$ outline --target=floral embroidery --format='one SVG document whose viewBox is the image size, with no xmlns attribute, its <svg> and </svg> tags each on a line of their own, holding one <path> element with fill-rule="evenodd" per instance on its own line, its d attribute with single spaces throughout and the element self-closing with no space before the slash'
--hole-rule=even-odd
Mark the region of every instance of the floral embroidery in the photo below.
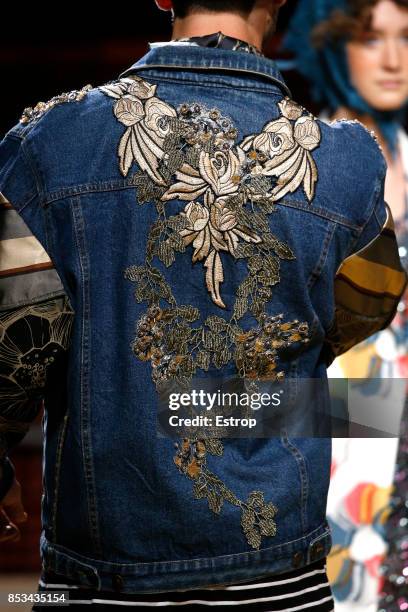
<svg viewBox="0 0 408 612">
<path fill-rule="evenodd" d="M 159 185 L 166 185 L 165 180 L 159 171 L 159 163 L 163 158 L 165 154 L 163 147 L 165 138 L 171 129 L 169 119 L 176 116 L 176 112 L 172 107 L 155 97 L 156 86 L 152 86 L 140 79 L 125 78 L 113 85 L 109 85 L 99 88 L 105 93 L 117 99 L 114 109 L 115 116 L 127 128 L 120 141 L 118 150 L 121 173 L 126 176 L 133 162 L 137 162 L 142 171 L 147 172 L 151 179 Z"/>
<path fill-rule="evenodd" d="M 308 342 L 308 325 L 297 320 L 289 323 L 283 323 L 283 315 L 272 316 L 262 313 L 258 318 L 258 326 L 246 331 L 232 321 L 214 315 L 208 316 L 203 325 L 195 328 L 191 327 L 191 323 L 198 320 L 200 315 L 199 310 L 190 306 L 178 306 L 170 288 L 158 270 L 145 266 L 127 268 L 125 277 L 137 284 L 135 296 L 138 302 L 149 300 L 150 305 L 146 313 L 138 321 L 135 338 L 132 347 L 137 358 L 143 361 L 152 361 L 152 378 L 158 387 L 170 380 L 175 380 L 181 385 L 190 380 L 197 370 L 202 369 L 207 371 L 211 365 L 219 369 L 234 360 L 240 378 L 275 380 L 282 380 L 284 376 L 283 372 L 277 370 L 279 351 L 289 348 L 294 342 Z M 161 308 L 159 304 L 161 297 L 170 304 L 171 308 Z"/>
<path fill-rule="evenodd" d="M 317 169 L 310 152 L 319 146 L 321 137 L 319 126 L 312 115 L 302 116 L 303 109 L 289 98 L 285 98 L 278 104 L 282 117 L 267 124 L 260 135 L 246 137 L 241 145 L 244 152 L 252 151 L 252 155 L 257 162 L 251 170 L 251 174 L 258 174 L 277 178 L 277 183 L 271 192 L 271 196 L 274 201 L 281 199 L 285 194 L 295 192 L 302 184 L 306 197 L 310 201 L 314 198 Z M 259 153 L 264 154 L 260 159 Z M 294 119 L 296 124 L 291 124 Z"/>
<path fill-rule="evenodd" d="M 241 526 L 248 542 L 254 549 L 259 549 L 262 541 L 262 536 L 276 536 L 276 525 L 274 518 L 277 512 L 276 506 L 270 502 L 265 504 L 263 491 L 254 491 L 250 493 L 246 502 L 241 501 L 218 477 L 206 468 L 206 453 L 222 457 L 223 449 L 221 441 L 217 439 L 208 439 L 204 440 L 194 439 L 184 439 L 174 459 L 175 463 L 182 473 L 186 474 L 190 479 L 194 480 L 193 494 L 196 499 L 207 499 L 209 509 L 216 514 L 220 514 L 224 501 L 226 501 L 237 507 L 241 508 Z"/>
<path fill-rule="evenodd" d="M 63 103 L 83 100 L 88 91 L 92 90 L 92 85 L 88 84 L 80 90 L 74 90 L 70 92 L 60 94 L 45 102 L 39 102 L 34 108 L 30 107 L 25 108 L 19 121 L 24 124 L 25 124 L 38 119 L 47 111 L 57 105 Z"/>
<path fill-rule="evenodd" d="M 159 205 L 175 199 L 189 202 L 180 214 L 183 219 L 179 229 L 184 245 L 178 242 L 178 251 L 191 244 L 194 248 L 192 262 L 203 261 L 207 289 L 216 305 L 226 308 L 219 289 L 225 275 L 220 252 L 239 257 L 239 246 L 243 243 L 263 245 L 258 254 L 268 248 L 258 230 L 269 232 L 266 216 L 248 214 L 245 209 L 246 202 L 256 202 L 268 212 L 272 211 L 273 203 L 302 185 L 309 201 L 313 200 L 317 173 L 316 166 L 310 152 L 320 144 L 320 129 L 313 116 L 303 116 L 303 109 L 287 97 L 279 105 L 282 117 L 267 124 L 260 135 L 248 136 L 240 145 L 236 145 L 237 131 L 229 120 L 216 109 L 209 110 L 198 104 L 180 106 L 178 111 L 155 96 L 156 88 L 138 77 L 131 77 L 99 88 L 106 94 L 116 99 L 114 115 L 127 128 L 120 141 L 118 151 L 120 171 L 126 177 L 134 162 L 141 169 L 135 177 L 135 183 L 143 187 L 142 200 L 156 199 Z M 167 266 L 172 264 L 171 245 L 168 240 L 161 248 L 162 259 Z M 172 237 L 173 246 L 177 239 Z"/>
<path fill-rule="evenodd" d="M 48 370 L 59 366 L 60 354 L 68 349 L 73 317 L 73 311 L 69 304 L 68 298 L 64 297 L 33 305 L 21 307 L 6 313 L 0 313 L 0 337 L 1 341 L 0 360 L 0 378 L 2 382 L 0 396 L 0 409 L 2 415 L 7 416 L 9 410 L 19 420 L 24 420 L 21 412 L 26 401 L 36 397 L 37 393 L 41 394 L 46 382 Z M 43 342 L 41 347 L 32 346 L 32 337 L 40 337 L 48 339 L 47 343 Z M 41 333 L 26 333 L 34 327 L 41 328 Z"/>
<path fill-rule="evenodd" d="M 58 379 L 57 373 L 64 369 L 63 357 L 69 346 L 74 312 L 71 307 L 68 298 L 65 296 L 33 305 L 20 307 L 0 314 L 0 380 L 1 384 L 0 399 L 0 458 L 7 447 L 5 436 L 10 433 L 25 433 L 38 410 L 38 401 L 42 396 L 47 380 Z M 42 338 L 41 346 L 33 345 L 32 338 Z M 8 415 L 13 415 L 13 420 L 8 419 Z"/>
<path fill-rule="evenodd" d="M 101 91 L 116 100 L 113 110 L 116 117 L 126 128 L 118 146 L 119 168 L 123 176 L 127 176 L 134 163 L 137 169 L 131 180 L 137 188 L 138 204 L 154 203 L 159 216 L 148 232 L 145 265 L 127 267 L 124 277 L 135 283 L 135 300 L 147 303 L 147 311 L 138 321 L 132 348 L 138 359 L 151 362 L 153 379 L 158 390 L 170 380 L 183 387 L 199 370 L 220 369 L 233 360 L 240 377 L 255 382 L 260 379 L 281 380 L 285 373 L 278 368 L 280 353 L 294 344 L 310 342 L 308 324 L 297 320 L 285 322 L 283 314 L 273 316 L 266 314 L 266 304 L 272 299 L 272 287 L 280 282 L 280 261 L 296 259 L 292 250 L 271 233 L 268 215 L 277 212 L 276 201 L 302 187 L 309 203 L 314 198 L 317 169 L 311 153 L 320 143 L 320 129 L 312 115 L 304 116 L 304 109 L 287 97 L 279 103 L 280 117 L 266 125 L 260 134 L 247 136 L 240 145 L 236 143 L 238 133 L 231 120 L 218 110 L 196 103 L 181 105 L 176 109 L 156 97 L 156 87 L 133 75 L 102 87 Z M 276 534 L 275 517 L 277 509 L 272 502 L 265 503 L 262 491 L 252 491 L 244 503 L 206 466 L 207 455 L 223 456 L 223 445 L 220 439 L 185 438 L 178 446 L 174 461 L 179 471 L 194 482 L 195 499 L 207 499 L 209 510 L 220 514 L 224 501 L 241 508 L 241 527 L 250 546 L 259 550 L 263 536 L 270 537 Z M 227 308 L 220 291 L 224 278 L 223 256 L 246 260 L 248 274 L 238 286 L 230 320 L 213 314 L 199 325 L 200 311 L 192 306 L 178 304 L 164 275 L 152 262 L 157 257 L 168 268 L 175 262 L 177 253 L 185 253 L 188 247 L 192 247 L 192 261 L 204 263 L 206 287 L 214 304 L 223 309 Z M 175 200 L 183 202 L 181 211 L 173 215 L 166 214 L 166 203 Z M 247 313 L 257 320 L 250 330 L 241 328 L 240 321 Z"/>
</svg>

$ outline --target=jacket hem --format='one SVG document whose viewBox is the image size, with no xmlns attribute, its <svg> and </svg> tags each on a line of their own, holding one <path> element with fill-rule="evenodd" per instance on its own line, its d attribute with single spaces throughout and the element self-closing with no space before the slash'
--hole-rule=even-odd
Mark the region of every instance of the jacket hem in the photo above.
<svg viewBox="0 0 408 612">
<path fill-rule="evenodd" d="M 120 591 L 127 594 L 136 593 L 154 593 L 172 590 L 201 588 L 205 586 L 219 586 L 262 577 L 264 575 L 278 574 L 299 569 L 326 557 L 330 550 L 332 543 L 329 524 L 325 521 L 318 527 L 300 538 L 278 545 L 253 551 L 213 557 L 152 562 L 126 563 L 112 562 L 90 558 L 60 545 L 49 542 L 42 531 L 40 543 L 43 571 L 52 572 L 78 582 L 78 585 L 104 591 Z"/>
</svg>

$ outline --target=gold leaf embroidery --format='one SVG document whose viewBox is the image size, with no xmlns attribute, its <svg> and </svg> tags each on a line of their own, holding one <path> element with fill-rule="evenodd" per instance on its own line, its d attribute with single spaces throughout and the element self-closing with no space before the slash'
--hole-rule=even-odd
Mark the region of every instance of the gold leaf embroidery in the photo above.
<svg viewBox="0 0 408 612">
<path fill-rule="evenodd" d="M 217 515 L 221 512 L 224 501 L 241 508 L 241 524 L 248 543 L 255 549 L 259 549 L 262 541 L 262 536 L 273 537 L 276 533 L 276 525 L 274 518 L 278 509 L 270 502 L 265 504 L 263 492 L 253 491 L 248 497 L 246 502 L 241 501 L 221 480 L 206 467 L 206 456 L 207 452 L 221 456 L 223 452 L 222 442 L 215 439 L 202 440 L 194 439 L 184 439 L 174 459 L 176 466 L 191 479 L 194 480 L 193 494 L 196 499 L 207 499 L 209 509 Z"/>
<path fill-rule="evenodd" d="M 132 182 L 138 189 L 138 203 L 155 202 L 159 218 L 149 229 L 145 265 L 128 267 L 124 276 L 135 284 L 135 300 L 149 304 L 146 313 L 139 319 L 132 348 L 137 358 L 151 363 L 153 380 L 158 390 L 169 381 L 182 386 L 187 384 L 198 370 L 220 369 L 233 360 L 240 377 L 253 381 L 265 379 L 279 382 L 285 374 L 278 369 L 280 352 L 295 343 L 309 343 L 309 326 L 299 320 L 284 322 L 282 314 L 271 316 L 266 313 L 266 303 L 272 299 L 272 287 L 280 281 L 280 260 L 295 260 L 292 250 L 271 233 L 268 215 L 277 211 L 275 202 L 302 186 L 309 202 L 314 198 L 317 169 L 311 153 L 320 143 L 320 129 L 312 116 L 302 116 L 305 110 L 287 97 L 278 104 L 281 116 L 265 125 L 261 133 L 246 137 L 240 145 L 236 144 L 238 133 L 231 121 L 217 109 L 208 109 L 202 104 L 182 104 L 177 111 L 156 96 L 156 88 L 138 77 L 132 77 L 100 88 L 115 100 L 113 113 L 126 129 L 119 143 L 118 153 L 120 171 L 125 177 L 136 163 L 138 167 Z M 219 514 L 225 501 L 241 509 L 241 525 L 248 544 L 255 549 L 260 549 L 263 537 L 273 537 L 276 533 L 275 517 L 277 510 L 272 502 L 265 502 L 262 491 L 252 491 L 246 501 L 240 500 L 206 465 L 207 453 L 220 458 L 224 453 L 221 439 L 183 439 L 174 457 L 174 463 L 179 471 L 194 482 L 193 493 L 196 500 L 206 500 L 212 513 Z M 220 294 L 224 279 L 222 255 L 247 260 L 248 274 L 238 286 L 230 320 L 212 314 L 200 325 L 192 326 L 200 317 L 199 309 L 178 304 L 164 276 L 152 263 L 156 256 L 167 268 L 174 263 L 177 253 L 184 253 L 188 246 L 192 252 L 192 262 L 202 262 L 205 271 L 205 284 L 213 302 L 224 310 L 226 306 Z M 178 215 L 165 215 L 165 204 L 174 200 L 186 203 Z M 238 323 L 246 314 L 255 317 L 257 324 L 249 330 L 242 329 Z"/>
<path fill-rule="evenodd" d="M 261 243 L 263 239 L 258 232 L 251 229 L 257 222 L 257 214 L 248 215 L 246 225 L 241 225 L 245 205 L 248 200 L 261 200 L 272 211 L 272 203 L 295 191 L 302 185 L 308 201 L 313 200 L 317 178 L 317 169 L 310 152 L 319 145 L 321 136 L 318 124 L 311 115 L 304 116 L 302 108 L 287 97 L 278 104 L 282 117 L 267 123 L 260 134 L 246 137 L 239 146 L 234 143 L 238 133 L 229 120 L 225 119 L 217 109 L 206 110 L 202 105 L 181 105 L 177 111 L 154 95 L 157 88 L 135 76 L 101 88 L 103 92 L 115 99 L 114 112 L 117 119 L 127 127 L 120 141 L 118 151 L 120 172 L 126 177 L 134 162 L 158 186 L 165 188 L 159 199 L 164 203 L 175 199 L 189 202 L 182 213 L 190 223 L 180 233 L 186 246 L 193 245 L 193 262 L 202 261 L 206 270 L 205 279 L 207 288 L 215 304 L 226 307 L 220 292 L 220 285 L 224 279 L 223 264 L 218 251 L 225 251 L 234 257 L 240 257 L 244 251 L 240 246 L 240 241 Z M 170 266 L 174 258 L 167 245 L 161 248 L 161 259 Z M 139 198 L 146 202 L 149 194 L 154 194 L 153 190 L 144 188 Z M 228 201 L 238 195 L 240 205 L 236 211 Z M 268 234 L 268 220 L 264 219 L 263 231 Z M 183 151 L 183 142 L 188 145 L 188 156 Z"/>
</svg>

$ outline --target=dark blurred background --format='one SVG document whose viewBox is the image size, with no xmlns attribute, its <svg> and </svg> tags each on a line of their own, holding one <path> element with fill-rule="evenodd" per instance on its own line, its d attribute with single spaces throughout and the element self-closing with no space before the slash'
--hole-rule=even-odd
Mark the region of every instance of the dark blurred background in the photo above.
<svg viewBox="0 0 408 612">
<path fill-rule="evenodd" d="M 113 79 L 145 53 L 149 42 L 164 40 L 171 38 L 171 15 L 158 10 L 153 0 L 138 0 L 132 3 L 95 4 L 91 12 L 89 4 L 72 3 L 54 4 L 52 10 L 39 3 L 25 8 L 19 3 L 10 7 L 10 13 L 7 19 L 3 18 L 2 36 L 0 42 L 0 67 L 2 78 L 2 111 L 0 117 L 0 132 L 1 136 L 17 122 L 25 107 L 34 105 L 40 101 L 46 101 L 58 94 L 80 88 L 89 83 L 96 86 Z M 265 51 L 269 57 L 284 57 L 278 51 L 280 39 L 297 0 L 288 0 L 287 5 L 282 8 L 278 26 L 278 34 Z M 303 83 L 288 73 L 287 80 L 296 90 L 303 89 Z"/>
</svg>

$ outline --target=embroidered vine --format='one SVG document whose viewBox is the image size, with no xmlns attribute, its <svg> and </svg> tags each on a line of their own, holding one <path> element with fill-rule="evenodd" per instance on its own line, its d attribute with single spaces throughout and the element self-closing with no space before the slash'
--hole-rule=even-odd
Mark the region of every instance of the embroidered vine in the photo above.
<svg viewBox="0 0 408 612">
<path fill-rule="evenodd" d="M 302 187 L 308 202 L 314 198 L 317 169 L 311 153 L 320 143 L 320 129 L 313 116 L 303 114 L 305 110 L 287 97 L 279 103 L 280 117 L 266 124 L 261 133 L 248 136 L 237 145 L 238 133 L 232 121 L 217 109 L 210 109 L 200 103 L 182 104 L 176 109 L 156 97 L 156 87 L 134 75 L 102 87 L 101 91 L 116 100 L 113 109 L 115 116 L 126 128 L 118 147 L 119 169 L 126 177 L 134 164 L 138 167 L 131 180 L 137 188 L 138 204 L 154 203 L 159 216 L 148 234 L 145 265 L 128 267 L 124 276 L 135 284 L 135 300 L 148 305 L 146 313 L 139 319 L 132 348 L 138 359 L 151 362 L 153 379 L 158 389 L 169 380 L 184 386 L 199 370 L 220 369 L 233 360 L 240 377 L 247 379 L 281 380 L 285 375 L 278 367 L 280 353 L 294 344 L 308 342 L 308 324 L 297 320 L 285 322 L 282 314 L 271 316 L 266 313 L 266 304 L 272 300 L 272 289 L 280 280 L 280 261 L 296 259 L 290 247 L 273 235 L 270 228 L 269 215 L 276 212 L 276 201 Z M 174 461 L 180 472 L 194 481 L 193 491 L 196 499 L 207 499 L 209 509 L 218 514 L 226 501 L 240 508 L 242 529 L 249 544 L 258 550 L 263 536 L 273 536 L 276 532 L 275 516 L 277 509 L 272 502 L 266 503 L 262 491 L 252 491 L 246 501 L 240 500 L 207 466 L 207 455 L 223 456 L 223 445 L 220 439 L 187 438 L 179 444 Z M 155 257 L 168 268 L 175 262 L 178 254 L 185 254 L 190 246 L 193 263 L 202 261 L 205 272 L 205 286 L 214 304 L 223 309 L 227 307 L 222 295 L 222 284 L 225 280 L 223 257 L 246 260 L 247 275 L 237 288 L 230 320 L 214 314 L 200 324 L 200 310 L 192 306 L 178 304 L 164 275 L 154 264 Z M 166 215 L 166 203 L 174 200 L 184 202 L 182 210 L 174 215 Z M 256 324 L 247 331 L 240 326 L 240 321 L 247 313 L 256 319 Z"/>
<path fill-rule="evenodd" d="M 270 234 L 267 214 L 273 212 L 275 201 L 296 190 L 302 185 L 308 201 L 313 200 L 317 171 L 311 152 L 320 143 L 320 128 L 312 116 L 302 116 L 303 108 L 286 98 L 278 103 L 282 116 L 266 125 L 260 135 L 249 136 L 239 145 L 234 144 L 238 134 L 230 119 L 222 116 L 218 109 L 207 109 L 202 104 L 182 105 L 177 110 L 155 96 L 156 87 L 134 76 L 100 88 L 106 94 L 117 100 L 114 106 L 115 117 L 126 127 L 118 148 L 120 170 L 125 177 L 135 162 L 140 168 L 133 181 L 140 187 L 139 202 L 156 200 L 160 220 L 153 229 L 154 237 L 149 239 L 149 260 L 156 255 L 169 267 L 174 261 L 176 251 L 184 251 L 186 246 L 193 244 L 193 262 L 203 261 L 207 288 L 215 304 L 225 309 L 219 288 L 225 276 L 220 252 L 227 253 L 235 258 L 267 255 L 274 251 L 278 257 L 293 258 L 291 251 Z M 188 201 L 183 211 L 172 220 L 170 225 L 165 221 L 164 203 L 171 200 Z M 268 287 L 278 282 L 276 262 L 272 259 L 272 275 L 268 274 L 269 267 L 265 262 L 261 285 Z M 165 240 L 161 234 L 169 230 L 174 234 Z M 260 297 L 266 303 L 268 290 L 264 289 Z"/>
</svg>

